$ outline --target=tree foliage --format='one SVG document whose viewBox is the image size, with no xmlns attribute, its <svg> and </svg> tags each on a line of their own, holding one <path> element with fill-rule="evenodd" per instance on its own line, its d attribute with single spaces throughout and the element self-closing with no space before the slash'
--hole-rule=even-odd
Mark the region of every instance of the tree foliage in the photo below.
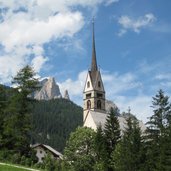
<svg viewBox="0 0 171 171">
<path fill-rule="evenodd" d="M 103 171 L 107 170 L 108 161 L 107 154 L 107 149 L 104 132 L 103 133 L 102 127 L 100 124 L 97 128 L 97 129 L 95 137 L 95 142 L 94 140 L 95 146 L 94 144 L 95 152 L 95 163 L 94 170 L 99 171 Z"/>
<path fill-rule="evenodd" d="M 29 149 L 30 144 L 30 140 L 31 124 L 30 120 L 31 114 L 30 101 L 29 95 L 36 90 L 37 90 L 38 80 L 34 78 L 35 74 L 32 68 L 28 66 L 26 66 L 17 73 L 16 77 L 13 78 L 13 83 L 18 87 L 12 90 L 13 92 L 9 99 L 8 104 L 9 102 L 8 106 L 5 111 L 5 116 L 3 125 L 4 129 L 4 137 L 3 144 L 4 142 L 4 147 L 15 152 L 16 153 L 20 153 L 21 157 L 23 155 L 29 155 L 30 147 Z"/>
<path fill-rule="evenodd" d="M 151 169 L 152 170 L 163 170 L 163 171 L 171 169 L 170 163 L 171 159 L 171 148 L 169 144 L 171 144 L 170 137 L 170 125 L 171 109 L 171 105 L 169 102 L 169 97 L 164 95 L 164 92 L 160 89 L 154 98 L 153 96 L 152 106 L 153 110 L 153 114 L 150 118 L 150 119 L 147 123 L 147 130 L 146 134 L 147 134 L 146 138 L 147 154 L 147 167 Z"/>
<path fill-rule="evenodd" d="M 65 161 L 67 161 L 69 168 L 69 169 L 77 171 L 91 171 L 93 170 L 93 166 L 95 162 L 95 152 L 94 147 L 95 133 L 91 128 L 83 127 L 78 127 L 76 131 L 72 133 L 67 143 L 64 153 L 64 157 Z"/>
<path fill-rule="evenodd" d="M 139 171 L 141 167 L 143 161 L 142 160 L 143 156 L 142 153 L 143 145 L 141 135 L 141 131 L 139 126 L 137 120 L 133 119 L 130 117 L 128 118 L 127 119 L 127 125 L 124 132 L 123 131 L 123 136 L 121 140 L 112 154 L 112 163 L 114 170 L 119 171 L 125 171 L 123 170 L 132 171 Z"/>
<path fill-rule="evenodd" d="M 116 109 L 112 108 L 111 107 L 109 114 L 107 115 L 106 122 L 104 128 L 104 134 L 106 143 L 106 147 L 108 159 L 108 164 L 109 170 L 113 170 L 112 169 L 110 165 L 112 156 L 111 158 L 111 156 L 112 152 L 116 149 L 115 148 L 121 137 L 120 133 L 120 129 L 119 122 L 117 116 L 118 111 L 116 107 Z"/>
<path fill-rule="evenodd" d="M 82 108 L 71 101 L 64 99 L 55 99 L 51 100 L 47 100 L 35 101 L 32 113 L 32 117 L 31 121 L 33 126 L 32 131 L 32 143 L 40 143 L 47 144 L 51 146 L 61 152 L 63 152 L 63 150 L 66 144 L 66 142 L 69 138 L 70 133 L 74 131 L 77 127 L 82 125 L 83 120 L 82 111 L 83 113 Z"/>
</svg>

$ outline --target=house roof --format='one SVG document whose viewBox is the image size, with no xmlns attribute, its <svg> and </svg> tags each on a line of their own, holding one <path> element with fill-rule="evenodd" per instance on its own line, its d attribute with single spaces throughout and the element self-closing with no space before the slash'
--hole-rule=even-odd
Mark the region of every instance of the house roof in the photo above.
<svg viewBox="0 0 171 171">
<path fill-rule="evenodd" d="M 59 152 L 57 151 L 53 148 L 48 145 L 42 144 L 35 144 L 30 146 L 32 147 L 30 148 L 34 148 L 33 149 L 37 147 L 41 147 L 48 150 L 52 153 L 55 154 L 55 155 L 60 157 L 61 159 L 63 155 Z"/>
</svg>

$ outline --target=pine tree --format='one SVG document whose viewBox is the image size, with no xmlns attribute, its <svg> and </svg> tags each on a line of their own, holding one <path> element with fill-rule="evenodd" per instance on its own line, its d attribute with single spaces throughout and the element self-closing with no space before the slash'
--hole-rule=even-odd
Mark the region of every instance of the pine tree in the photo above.
<svg viewBox="0 0 171 171">
<path fill-rule="evenodd" d="M 5 90 L 4 86 L 0 85 L 0 150 L 3 146 L 3 124 L 5 116 L 5 110 L 7 102 L 6 94 L 6 90 Z"/>
<path fill-rule="evenodd" d="M 142 158 L 141 153 L 142 155 L 142 149 L 141 132 L 140 128 L 138 124 L 137 120 L 133 119 L 129 117 L 129 118 L 125 119 L 127 120 L 127 127 L 126 127 L 121 140 L 117 145 L 115 149 L 112 154 L 112 165 L 114 169 L 114 170 L 119 171 L 126 171 L 124 170 L 131 171 L 139 171 L 141 167 L 142 162 Z"/>
<path fill-rule="evenodd" d="M 104 133 L 102 129 L 102 127 L 100 124 L 97 128 L 97 131 L 95 137 L 95 142 L 94 140 L 95 145 L 94 145 L 96 156 L 95 154 L 96 158 L 95 160 L 96 162 L 94 169 L 96 171 L 105 171 L 107 168 L 107 155 L 106 146 Z"/>
<path fill-rule="evenodd" d="M 111 166 L 110 168 L 111 156 L 112 152 L 114 151 L 116 146 L 119 141 L 121 136 L 120 135 L 120 129 L 119 122 L 117 117 L 118 111 L 118 109 L 111 108 L 110 111 L 110 112 L 107 116 L 107 117 L 104 129 L 106 144 L 107 151 L 108 163 L 108 168 L 109 166 L 108 170 L 112 170 Z"/>
<path fill-rule="evenodd" d="M 146 165 L 148 169 L 146 170 L 163 170 L 161 171 L 169 170 L 165 167 L 169 167 L 164 164 L 171 154 L 168 154 L 167 147 L 169 150 L 170 146 L 168 143 L 170 138 L 169 137 L 169 127 L 169 121 L 171 110 L 171 106 L 168 101 L 169 97 L 164 95 L 164 92 L 160 89 L 154 98 L 153 96 L 152 106 L 153 110 L 153 114 L 150 118 L 150 121 L 146 123 L 148 124 L 147 131 L 146 143 L 147 153 L 147 161 Z"/>
<path fill-rule="evenodd" d="M 36 90 L 37 90 L 38 86 L 38 81 L 35 77 L 34 79 L 35 74 L 33 70 L 30 66 L 26 66 L 17 73 L 16 77 L 13 78 L 13 84 L 17 85 L 17 88 L 13 90 L 13 96 L 11 96 L 8 107 L 6 111 L 6 115 L 4 123 L 4 131 L 6 148 L 20 154 L 21 155 L 28 155 L 30 150 L 29 145 L 30 147 L 30 141 L 31 123 L 30 119 L 31 115 L 31 111 L 30 104 L 31 100 L 29 97 L 30 94 Z"/>
</svg>

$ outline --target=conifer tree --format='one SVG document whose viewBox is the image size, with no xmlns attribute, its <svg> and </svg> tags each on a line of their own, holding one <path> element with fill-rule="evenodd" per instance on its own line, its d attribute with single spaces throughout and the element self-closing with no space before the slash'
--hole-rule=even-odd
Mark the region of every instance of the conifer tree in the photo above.
<svg viewBox="0 0 171 171">
<path fill-rule="evenodd" d="M 131 171 L 139 171 L 141 167 L 142 161 L 141 150 L 142 152 L 142 150 L 141 131 L 139 126 L 137 120 L 134 119 L 134 120 L 130 117 L 126 119 L 127 123 L 127 127 L 126 127 L 121 140 L 117 145 L 115 151 L 113 151 L 112 156 L 112 165 L 114 169 L 114 170 L 119 171 L 126 171 L 124 170 Z"/>
<path fill-rule="evenodd" d="M 168 143 L 170 138 L 169 133 L 169 120 L 171 113 L 171 106 L 168 100 L 170 98 L 167 96 L 165 96 L 163 91 L 159 90 L 155 97 L 153 97 L 152 106 L 153 110 L 153 114 L 150 118 L 150 121 L 147 122 L 147 138 L 146 142 L 147 154 L 147 161 L 146 166 L 152 170 L 167 170 L 166 165 L 165 163 L 167 159 L 171 160 L 170 158 L 171 152 L 169 155 L 168 152 L 170 152 L 166 149 L 170 149 L 170 145 Z"/>
<path fill-rule="evenodd" d="M 116 108 L 112 108 L 111 107 L 110 112 L 107 116 L 105 125 L 104 129 L 106 144 L 107 151 L 108 163 L 108 168 L 109 166 L 108 170 L 112 170 L 111 166 L 110 168 L 111 156 L 112 152 L 114 151 L 116 146 L 119 141 L 121 136 L 120 133 L 120 128 L 118 118 L 117 119 L 118 109 Z"/>
<path fill-rule="evenodd" d="M 10 99 L 8 108 L 6 111 L 6 115 L 7 115 L 4 122 L 4 133 L 6 137 L 6 148 L 13 151 L 18 153 L 21 155 L 28 155 L 28 154 L 30 150 L 29 145 L 30 147 L 30 140 L 31 124 L 30 120 L 31 114 L 30 102 L 31 100 L 28 96 L 33 92 L 38 89 L 38 81 L 35 77 L 35 73 L 31 67 L 27 65 L 27 66 L 22 69 L 17 73 L 16 77 L 13 78 L 13 84 L 17 85 L 17 87 L 14 91 L 13 95 Z"/>
<path fill-rule="evenodd" d="M 6 95 L 6 91 L 4 87 L 5 86 L 0 85 L 0 150 L 3 146 L 3 125 L 5 114 L 5 110 L 7 102 Z"/>
<path fill-rule="evenodd" d="M 97 128 L 97 131 L 95 137 L 94 146 L 96 155 L 94 156 L 96 156 L 95 163 L 96 161 L 95 165 L 94 170 L 99 171 L 105 171 L 107 168 L 107 155 L 106 146 L 104 133 L 102 129 L 102 127 L 100 124 Z"/>
</svg>

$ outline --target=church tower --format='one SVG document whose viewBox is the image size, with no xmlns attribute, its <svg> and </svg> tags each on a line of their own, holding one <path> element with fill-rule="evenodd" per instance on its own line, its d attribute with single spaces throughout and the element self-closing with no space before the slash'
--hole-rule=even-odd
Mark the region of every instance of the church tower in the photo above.
<svg viewBox="0 0 171 171">
<path fill-rule="evenodd" d="M 87 116 L 90 111 L 93 111 L 99 113 L 105 113 L 105 92 L 102 80 L 100 71 L 97 64 L 96 54 L 95 43 L 94 23 L 94 22 L 93 20 L 92 24 L 93 28 L 92 35 L 92 56 L 91 67 L 89 71 L 88 72 L 87 76 L 83 93 L 84 109 L 83 123 L 85 121 Z"/>
</svg>

